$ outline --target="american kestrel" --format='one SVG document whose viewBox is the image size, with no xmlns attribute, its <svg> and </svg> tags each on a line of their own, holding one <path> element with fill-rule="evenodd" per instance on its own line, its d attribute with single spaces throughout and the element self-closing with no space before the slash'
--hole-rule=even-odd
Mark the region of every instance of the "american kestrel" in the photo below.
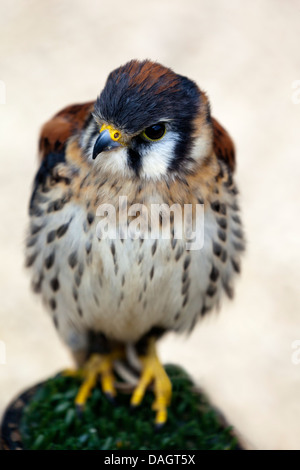
<svg viewBox="0 0 300 470">
<path fill-rule="evenodd" d="M 219 305 L 223 293 L 232 298 L 234 276 L 240 272 L 240 258 L 244 248 L 244 238 L 233 174 L 235 167 L 235 153 L 231 138 L 221 125 L 211 116 L 208 98 L 193 81 L 157 63 L 133 60 L 110 73 L 97 101 L 66 107 L 42 127 L 39 148 L 40 167 L 35 178 L 30 205 L 30 224 L 26 250 L 26 265 L 31 269 L 33 290 L 40 294 L 64 343 L 68 346 L 81 369 L 83 379 L 75 403 L 82 408 L 100 376 L 102 389 L 110 398 L 115 396 L 113 364 L 130 347 L 136 351 L 142 367 L 140 379 L 131 398 L 132 406 L 139 405 L 149 384 L 154 383 L 156 425 L 166 422 L 171 395 L 171 384 L 156 354 L 155 341 L 167 331 L 189 332 L 202 317 Z M 197 204 L 203 209 L 202 243 L 200 249 L 191 249 L 185 237 L 176 235 L 182 224 L 183 216 L 178 219 L 170 211 L 169 237 L 160 235 L 154 237 L 142 235 L 124 237 L 121 232 L 124 228 L 117 216 L 121 213 L 120 200 L 128 209 L 127 228 L 141 213 L 129 213 L 129 208 L 136 204 L 150 214 L 152 206 L 164 208 L 159 213 L 161 223 L 166 207 L 192 207 L 191 218 L 195 222 Z M 99 206 L 115 209 L 117 236 L 99 236 L 97 229 L 100 219 Z"/>
</svg>

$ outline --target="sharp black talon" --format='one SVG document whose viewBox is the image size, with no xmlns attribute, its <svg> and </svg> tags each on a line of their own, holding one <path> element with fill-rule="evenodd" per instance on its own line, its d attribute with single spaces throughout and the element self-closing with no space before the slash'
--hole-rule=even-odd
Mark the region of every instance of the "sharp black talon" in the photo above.
<svg viewBox="0 0 300 470">
<path fill-rule="evenodd" d="M 140 405 L 138 405 L 130 404 L 130 408 L 132 412 L 133 410 L 133 412 L 137 410 L 139 407 L 140 409 Z"/>
<path fill-rule="evenodd" d="M 164 427 L 166 423 L 155 423 L 155 428 L 158 432 L 159 431 Z"/>
<path fill-rule="evenodd" d="M 116 399 L 113 395 L 109 393 L 105 393 L 105 395 L 108 400 L 111 404 L 116 405 L 117 403 Z"/>
<path fill-rule="evenodd" d="M 84 407 L 83 405 L 78 405 L 77 403 L 76 408 L 76 413 L 79 418 L 82 418 L 83 417 Z"/>
</svg>

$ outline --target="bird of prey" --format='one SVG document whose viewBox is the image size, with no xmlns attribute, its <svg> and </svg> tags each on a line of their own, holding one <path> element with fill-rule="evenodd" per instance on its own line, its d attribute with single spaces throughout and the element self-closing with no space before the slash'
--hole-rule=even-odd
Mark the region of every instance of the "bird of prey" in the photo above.
<svg viewBox="0 0 300 470">
<path fill-rule="evenodd" d="M 219 305 L 224 293 L 232 299 L 234 278 L 240 271 L 240 259 L 245 245 L 233 175 L 235 167 L 234 145 L 228 133 L 211 115 L 208 98 L 193 81 L 155 62 L 133 60 L 109 73 L 103 90 L 95 101 L 66 107 L 43 126 L 39 143 L 39 168 L 35 177 L 30 204 L 30 221 L 26 246 L 26 264 L 31 270 L 33 291 L 40 294 L 62 340 L 71 350 L 83 379 L 76 398 L 77 407 L 83 407 L 99 377 L 103 392 L 109 397 L 115 397 L 114 362 L 126 353 L 127 348 L 133 348 L 141 362 L 141 375 L 131 398 L 132 407 L 140 404 L 148 386 L 153 383 L 155 398 L 153 406 L 157 426 L 165 424 L 171 397 L 171 383 L 156 353 L 155 341 L 166 332 L 191 332 L 198 321 Z M 169 207 L 183 209 L 191 206 L 190 220 L 197 223 L 196 206 L 202 207 L 203 223 L 197 230 L 203 231 L 201 247 L 193 250 L 181 230 L 183 218 L 170 209 L 169 236 L 160 232 L 154 236 L 143 230 L 124 236 L 123 230 L 140 218 L 143 210 L 134 212 L 131 207 L 141 207 L 148 216 L 154 206 L 158 211 L 160 227 Z M 99 223 L 106 220 L 100 208 L 114 208 L 116 224 L 115 236 L 100 236 L 105 232 L 104 224 L 99 237 Z M 127 207 L 127 221 L 121 223 L 118 216 L 123 212 L 119 202 Z M 152 224 L 148 217 L 146 228 Z"/>
</svg>

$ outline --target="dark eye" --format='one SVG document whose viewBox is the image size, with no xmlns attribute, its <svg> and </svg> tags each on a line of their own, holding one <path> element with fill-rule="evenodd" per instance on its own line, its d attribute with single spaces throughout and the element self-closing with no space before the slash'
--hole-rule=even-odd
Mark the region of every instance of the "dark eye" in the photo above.
<svg viewBox="0 0 300 470">
<path fill-rule="evenodd" d="M 160 140 L 164 135 L 166 131 L 166 128 L 164 124 L 163 123 L 159 123 L 148 127 L 143 131 L 142 136 L 148 140 L 153 141 Z"/>
</svg>

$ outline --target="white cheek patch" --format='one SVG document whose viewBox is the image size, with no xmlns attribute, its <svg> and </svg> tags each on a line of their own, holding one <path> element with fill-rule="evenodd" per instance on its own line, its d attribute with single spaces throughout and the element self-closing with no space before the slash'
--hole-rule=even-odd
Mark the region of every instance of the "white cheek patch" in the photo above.
<svg viewBox="0 0 300 470">
<path fill-rule="evenodd" d="M 149 178 L 158 179 L 167 174 L 168 168 L 174 157 L 176 142 L 177 144 L 176 134 L 172 132 L 168 132 L 164 137 L 164 138 L 157 142 L 153 142 L 150 146 L 150 148 L 142 154 L 141 176 L 145 178 Z"/>
<path fill-rule="evenodd" d="M 95 160 L 95 164 L 102 170 L 108 173 L 117 174 L 129 175 L 130 174 L 128 165 L 128 161 L 127 148 L 120 147 L 115 150 L 105 151 L 101 153 L 97 156 Z"/>
</svg>

